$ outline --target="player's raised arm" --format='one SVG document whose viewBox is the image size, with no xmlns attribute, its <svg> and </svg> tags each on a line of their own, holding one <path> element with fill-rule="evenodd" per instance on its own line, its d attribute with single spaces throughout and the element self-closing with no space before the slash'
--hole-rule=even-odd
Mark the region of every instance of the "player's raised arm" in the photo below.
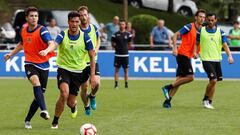
<svg viewBox="0 0 240 135">
<path fill-rule="evenodd" d="M 50 52 L 54 51 L 57 47 L 58 46 L 57 43 L 56 43 L 53 41 L 49 41 L 48 43 L 48 47 L 44 50 L 43 50 L 38 53 L 42 56 L 45 56 Z"/>
</svg>

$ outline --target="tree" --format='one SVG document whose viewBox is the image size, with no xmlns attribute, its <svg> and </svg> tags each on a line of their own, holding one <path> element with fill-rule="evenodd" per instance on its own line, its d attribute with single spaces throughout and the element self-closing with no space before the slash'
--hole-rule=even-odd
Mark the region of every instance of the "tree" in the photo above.
<svg viewBox="0 0 240 135">
<path fill-rule="evenodd" d="M 132 23 L 132 25 L 136 32 L 137 33 L 135 38 L 135 42 L 139 44 L 147 44 L 149 43 L 149 39 L 150 35 L 149 34 L 154 26 L 156 26 L 158 19 L 154 16 L 146 14 L 141 14 L 133 16 L 129 19 Z"/>
<path fill-rule="evenodd" d="M 234 0 L 232 4 L 231 2 L 229 5 L 229 19 L 232 21 L 236 21 L 238 17 L 238 12 L 239 2 L 238 4 L 237 0 Z"/>
<path fill-rule="evenodd" d="M 228 19 L 230 21 L 236 20 L 237 17 L 239 13 L 238 10 L 240 2 L 239 0 L 194 0 L 199 8 L 201 8 L 207 10 L 207 12 L 211 12 L 216 13 L 219 18 L 222 19 Z"/>
<path fill-rule="evenodd" d="M 128 0 L 123 0 L 123 16 L 126 21 L 128 20 Z"/>
<path fill-rule="evenodd" d="M 168 12 L 172 13 L 173 11 L 173 0 L 169 0 Z"/>
</svg>

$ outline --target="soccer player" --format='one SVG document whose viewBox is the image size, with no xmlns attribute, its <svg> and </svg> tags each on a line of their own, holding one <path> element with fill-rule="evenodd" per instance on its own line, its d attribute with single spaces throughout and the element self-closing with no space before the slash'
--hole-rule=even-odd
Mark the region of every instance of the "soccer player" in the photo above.
<svg viewBox="0 0 240 135">
<path fill-rule="evenodd" d="M 193 69 L 191 63 L 191 58 L 193 58 L 193 53 L 194 47 L 196 40 L 196 35 L 197 29 L 198 29 L 203 26 L 202 25 L 205 19 L 205 14 L 206 14 L 205 10 L 200 9 L 196 12 L 195 17 L 195 22 L 190 23 L 186 25 L 173 35 L 173 49 L 172 53 L 176 56 L 176 60 L 178 65 L 177 70 L 176 77 L 176 81 L 170 84 L 163 87 L 162 88 L 164 94 L 166 99 L 163 104 L 164 109 L 165 108 L 171 108 L 171 102 L 172 98 L 175 94 L 180 86 L 184 84 L 188 83 L 194 80 Z M 178 36 L 181 36 L 182 40 L 182 41 L 179 47 L 177 48 L 176 42 Z"/>
<path fill-rule="evenodd" d="M 80 24 L 80 30 L 88 34 L 92 41 L 95 52 L 95 63 L 96 61 L 95 70 L 95 74 L 96 86 L 90 93 L 90 94 L 87 93 L 88 87 L 88 81 L 81 85 L 81 97 L 84 104 L 85 112 L 85 113 L 88 117 L 91 113 L 91 111 L 90 107 L 91 105 L 92 110 L 96 110 L 97 105 L 96 104 L 96 94 L 99 88 L 100 82 L 100 74 L 99 67 L 97 61 L 98 52 L 100 45 L 100 40 L 97 27 L 89 22 L 89 14 L 88 7 L 84 6 L 80 6 L 78 9 L 78 13 L 80 14 L 80 19 L 81 23 Z M 90 63 L 90 59 L 87 55 L 86 59 L 87 65 L 88 65 L 86 71 L 87 69 L 87 72 L 89 75 L 91 70 L 89 65 Z M 89 103 L 89 98 L 90 99 L 90 106 Z"/>
<path fill-rule="evenodd" d="M 41 111 L 40 116 L 46 120 L 50 118 L 46 105 L 43 93 L 46 91 L 48 76 L 49 68 L 49 64 L 48 59 L 55 55 L 54 54 L 53 52 L 48 53 L 47 55 L 43 56 L 40 55 L 39 52 L 45 49 L 49 46 L 54 44 L 54 43 L 49 33 L 45 27 L 38 24 L 39 15 L 38 13 L 38 9 L 35 7 L 28 7 L 25 11 L 25 15 L 27 23 L 27 26 L 22 28 L 21 33 L 21 39 L 20 41 L 14 50 L 8 54 L 7 53 L 4 57 L 5 61 L 9 59 L 23 49 L 24 50 L 25 60 L 25 71 L 26 75 L 33 87 L 34 99 L 31 104 L 27 115 L 25 119 L 25 128 L 28 129 L 32 129 L 32 126 L 30 125 L 30 121 L 40 106 Z"/>
<path fill-rule="evenodd" d="M 214 109 L 212 102 L 215 91 L 215 89 L 217 81 L 221 81 L 222 79 L 222 73 L 220 61 L 222 60 L 221 50 L 224 49 L 228 57 L 228 61 L 231 65 L 234 61 L 231 54 L 231 53 L 227 44 L 227 38 L 225 33 L 221 29 L 216 26 L 217 20 L 217 15 L 213 13 L 208 13 L 206 19 L 207 25 L 206 27 L 202 27 L 197 34 L 197 40 L 194 51 L 194 57 L 197 58 L 197 53 L 196 49 L 200 42 L 200 58 L 202 62 L 203 66 L 204 69 L 207 74 L 209 79 L 209 83 L 207 85 L 205 93 L 203 100 L 203 106 L 208 109 Z"/>
<path fill-rule="evenodd" d="M 65 102 L 71 109 L 73 119 L 77 114 L 77 110 L 76 106 L 77 102 L 76 98 L 78 94 L 81 85 L 88 80 L 89 76 L 86 72 L 87 68 L 87 63 L 85 60 L 88 54 L 90 58 L 90 65 L 91 71 L 90 78 L 92 87 L 95 88 L 95 62 L 94 58 L 95 54 L 91 40 L 89 36 L 83 32 L 79 30 L 80 20 L 80 16 L 77 11 L 73 11 L 68 14 L 68 20 L 69 28 L 59 34 L 55 40 L 56 44 L 55 46 L 50 46 L 45 50 L 41 52 L 42 55 L 46 55 L 49 52 L 53 50 L 58 46 L 58 50 L 57 61 L 58 68 L 57 73 L 58 87 L 60 90 L 60 95 L 56 104 L 54 120 L 52 122 L 52 129 L 58 129 L 58 121 L 64 109 Z"/>
<path fill-rule="evenodd" d="M 112 35 L 112 46 L 115 50 L 115 57 L 114 61 L 115 71 L 114 76 L 115 80 L 115 84 L 114 88 L 117 89 L 118 89 L 118 85 L 119 71 L 120 67 L 122 66 L 124 70 L 124 76 L 125 84 L 125 88 L 128 88 L 128 73 L 129 61 L 129 57 L 128 48 L 132 47 L 131 46 L 131 42 L 132 34 L 127 31 L 126 30 L 126 21 L 122 19 L 120 21 L 120 30 Z"/>
</svg>

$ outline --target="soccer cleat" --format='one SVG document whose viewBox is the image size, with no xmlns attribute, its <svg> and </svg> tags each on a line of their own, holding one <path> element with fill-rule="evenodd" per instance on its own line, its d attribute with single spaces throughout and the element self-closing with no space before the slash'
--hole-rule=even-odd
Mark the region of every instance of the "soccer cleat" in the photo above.
<svg viewBox="0 0 240 135">
<path fill-rule="evenodd" d="M 118 86 L 114 86 L 114 89 L 119 89 L 119 87 Z"/>
<path fill-rule="evenodd" d="M 44 119 L 47 120 L 51 117 L 50 116 L 47 110 L 44 110 L 40 112 L 40 116 Z"/>
<path fill-rule="evenodd" d="M 166 108 L 171 108 L 171 104 L 169 100 L 165 100 L 163 104 L 163 107 Z"/>
<path fill-rule="evenodd" d="M 51 129 L 58 129 L 58 124 L 52 124 Z"/>
<path fill-rule="evenodd" d="M 78 111 L 76 109 L 74 113 L 71 113 L 71 116 L 74 120 L 77 116 Z"/>
<path fill-rule="evenodd" d="M 96 97 L 90 97 L 90 105 L 92 109 L 92 110 L 96 110 L 97 106 L 96 101 Z"/>
<path fill-rule="evenodd" d="M 203 100 L 203 104 L 204 108 L 208 108 L 209 105 L 209 101 L 207 100 Z"/>
<path fill-rule="evenodd" d="M 211 105 L 213 104 L 209 104 L 209 109 L 216 109 Z"/>
<path fill-rule="evenodd" d="M 164 95 L 167 100 L 169 100 L 170 99 L 169 94 L 169 90 L 167 88 L 163 87 L 162 86 L 162 90 Z"/>
<path fill-rule="evenodd" d="M 85 115 L 90 116 L 91 115 L 91 111 L 90 106 L 86 107 L 85 108 Z"/>
<path fill-rule="evenodd" d="M 210 104 L 208 100 L 203 100 L 203 104 L 204 108 L 209 109 L 214 109 L 214 107 Z"/>
<path fill-rule="evenodd" d="M 25 121 L 25 129 L 32 129 L 32 127 L 29 121 Z"/>
</svg>

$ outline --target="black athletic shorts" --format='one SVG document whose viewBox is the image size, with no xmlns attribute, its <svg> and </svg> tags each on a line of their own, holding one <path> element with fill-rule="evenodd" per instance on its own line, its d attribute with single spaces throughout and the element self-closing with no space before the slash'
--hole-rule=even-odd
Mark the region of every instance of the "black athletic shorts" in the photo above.
<svg viewBox="0 0 240 135">
<path fill-rule="evenodd" d="M 62 68 L 58 68 L 57 73 L 57 77 L 58 87 L 60 90 L 60 84 L 64 82 L 66 82 L 69 86 L 69 93 L 76 96 L 78 95 L 79 89 L 81 84 L 86 82 L 88 80 L 89 76 L 86 72 L 86 67 L 81 73 L 77 73 L 66 70 Z"/>
<path fill-rule="evenodd" d="M 177 62 L 178 65 L 177 70 L 176 76 L 181 76 L 183 77 L 189 75 L 193 75 L 193 69 L 191 63 L 191 59 L 186 56 L 179 54 L 178 54 L 176 58 Z"/>
<path fill-rule="evenodd" d="M 101 76 L 100 75 L 99 66 L 97 62 L 95 65 L 95 75 Z M 86 63 L 89 65 L 86 67 L 86 71 L 89 75 L 89 77 L 91 72 L 90 63 Z"/>
<path fill-rule="evenodd" d="M 30 79 L 31 76 L 36 75 L 38 76 L 43 92 L 47 91 L 46 90 L 48 79 L 49 70 L 43 70 L 39 68 L 38 68 L 35 66 L 31 64 L 27 64 L 23 67 L 25 67 L 25 72 L 28 79 Z"/>
<path fill-rule="evenodd" d="M 202 60 L 203 67 L 208 76 L 208 77 L 210 80 L 217 79 L 217 81 L 221 81 L 223 79 L 222 76 L 221 63 L 219 62 L 203 61 Z"/>
<path fill-rule="evenodd" d="M 119 57 L 115 56 L 114 63 L 114 67 L 120 68 L 121 66 L 125 69 L 129 67 L 129 57 Z"/>
</svg>

